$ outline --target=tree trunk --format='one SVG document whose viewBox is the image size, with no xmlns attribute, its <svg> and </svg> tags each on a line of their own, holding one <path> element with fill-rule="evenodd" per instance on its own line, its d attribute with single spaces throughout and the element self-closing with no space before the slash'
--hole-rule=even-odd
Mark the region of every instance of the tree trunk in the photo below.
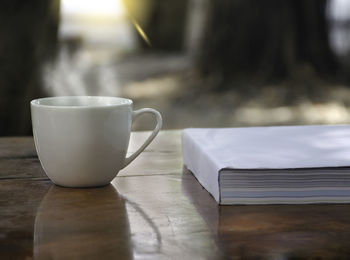
<svg viewBox="0 0 350 260">
<path fill-rule="evenodd" d="M 256 0 L 222 0 L 218 1 L 212 0 L 209 16 L 203 43 L 201 47 L 198 63 L 201 72 L 205 75 L 216 75 L 221 83 L 234 78 L 253 78 L 266 80 L 287 77 L 293 74 L 296 69 L 301 66 L 311 66 L 313 70 L 321 74 L 334 72 L 337 68 L 337 63 L 329 46 L 328 35 L 328 29 L 325 11 L 327 0 L 268 0 L 264 1 Z"/>
<path fill-rule="evenodd" d="M 0 136 L 8 135 L 31 135 L 30 105 L 29 104 L 30 100 L 44 95 L 41 74 L 41 67 L 45 61 L 54 57 L 57 44 L 57 34 L 59 14 L 59 0 L 40 0 L 30 1 L 6 0 L 1 2 L 0 7 L 0 29 L 2 36 L 0 43 L 0 55 L 1 59 L 0 66 Z"/>
</svg>

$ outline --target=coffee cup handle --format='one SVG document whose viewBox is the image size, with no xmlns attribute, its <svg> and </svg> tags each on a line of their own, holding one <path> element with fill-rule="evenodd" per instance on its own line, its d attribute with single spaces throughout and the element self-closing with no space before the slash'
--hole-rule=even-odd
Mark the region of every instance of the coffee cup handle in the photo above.
<svg viewBox="0 0 350 260">
<path fill-rule="evenodd" d="M 132 121 L 133 121 L 139 116 L 144 113 L 150 113 L 155 115 L 155 118 L 157 123 L 154 129 L 151 134 L 140 148 L 130 156 L 126 158 L 124 164 L 123 168 L 125 167 L 133 161 L 145 148 L 149 145 L 159 132 L 162 126 L 162 119 L 161 115 L 157 110 L 150 108 L 145 108 L 137 110 L 136 110 L 132 112 Z"/>
</svg>

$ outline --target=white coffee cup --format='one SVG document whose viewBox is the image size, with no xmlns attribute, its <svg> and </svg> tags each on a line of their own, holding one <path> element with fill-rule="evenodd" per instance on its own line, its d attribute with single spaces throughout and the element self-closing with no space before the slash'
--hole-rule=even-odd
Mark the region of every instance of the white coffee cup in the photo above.
<svg viewBox="0 0 350 260">
<path fill-rule="evenodd" d="M 91 187 L 109 184 L 118 173 L 122 169 L 135 159 L 150 143 L 158 133 L 162 125 L 162 119 L 160 113 L 154 109 L 148 108 L 133 111 L 133 102 L 129 99 L 114 97 L 86 96 L 72 96 L 68 97 L 51 97 L 38 99 L 31 101 L 31 110 L 34 139 L 37 152 L 42 166 L 47 175 L 55 184 L 68 187 Z M 145 142 L 135 153 L 128 157 L 126 155 L 129 143 L 132 122 L 135 118 L 144 113 L 154 113 L 157 123 L 155 129 Z"/>
</svg>

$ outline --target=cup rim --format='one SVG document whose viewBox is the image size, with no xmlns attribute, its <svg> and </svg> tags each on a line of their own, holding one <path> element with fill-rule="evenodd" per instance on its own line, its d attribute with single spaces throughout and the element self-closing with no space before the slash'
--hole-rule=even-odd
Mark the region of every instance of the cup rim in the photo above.
<svg viewBox="0 0 350 260">
<path fill-rule="evenodd" d="M 30 102 L 31 106 L 39 107 L 52 108 L 72 109 L 72 108 L 76 109 L 97 108 L 116 107 L 123 106 L 128 106 L 133 104 L 133 101 L 130 99 L 120 97 L 108 96 L 53 96 L 51 97 L 47 97 L 35 99 Z M 69 100 L 88 99 L 93 100 L 97 99 L 114 100 L 114 101 L 118 100 L 119 102 L 114 103 L 112 102 L 108 102 L 104 103 L 83 105 L 79 104 L 80 105 L 64 105 L 50 104 L 50 101 L 60 100 L 64 100 L 63 99 Z"/>
</svg>

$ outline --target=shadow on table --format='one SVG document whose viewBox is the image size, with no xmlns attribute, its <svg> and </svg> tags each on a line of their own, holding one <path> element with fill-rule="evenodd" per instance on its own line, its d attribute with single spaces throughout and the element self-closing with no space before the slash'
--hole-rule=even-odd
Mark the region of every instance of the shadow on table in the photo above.
<svg viewBox="0 0 350 260">
<path fill-rule="evenodd" d="M 228 206 L 219 206 L 211 196 L 185 167 L 182 176 L 182 190 L 210 228 L 218 247 L 223 251 L 225 255 L 236 256 L 235 259 L 345 259 L 350 255 L 350 205 L 272 205 Z"/>
</svg>

